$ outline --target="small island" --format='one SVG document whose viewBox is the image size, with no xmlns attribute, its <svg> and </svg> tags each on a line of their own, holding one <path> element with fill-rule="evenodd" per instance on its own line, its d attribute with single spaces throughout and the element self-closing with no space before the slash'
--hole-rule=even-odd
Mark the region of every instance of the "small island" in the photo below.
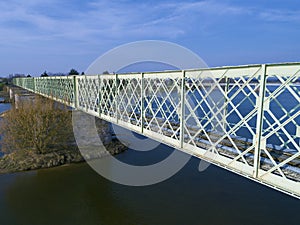
<svg viewBox="0 0 300 225">
<path fill-rule="evenodd" d="M 95 122 L 99 137 L 103 142 L 106 151 L 94 149 L 89 151 L 83 156 L 78 147 L 74 136 L 72 124 L 72 109 L 54 101 L 35 95 L 28 93 L 21 93 L 15 88 L 15 98 L 10 99 L 12 106 L 10 110 L 1 114 L 0 123 L 1 144 L 0 173 L 9 173 L 47 168 L 69 164 L 83 162 L 87 159 L 92 160 L 104 157 L 108 154 L 114 155 L 125 151 L 128 148 L 121 143 L 117 139 L 113 139 L 109 123 L 101 120 L 95 117 Z M 5 89 L 0 96 L 8 101 L 9 97 L 8 95 L 9 91 Z"/>
</svg>

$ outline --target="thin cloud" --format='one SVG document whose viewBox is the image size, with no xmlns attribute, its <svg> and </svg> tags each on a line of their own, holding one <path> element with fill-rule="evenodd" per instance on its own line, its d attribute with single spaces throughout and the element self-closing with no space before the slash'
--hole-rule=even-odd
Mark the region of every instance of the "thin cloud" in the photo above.
<svg viewBox="0 0 300 225">
<path fill-rule="evenodd" d="M 253 41 L 248 34 L 251 29 L 254 34 L 258 29 L 262 30 L 270 23 L 275 25 L 284 22 L 292 24 L 300 22 L 300 11 L 292 8 L 288 10 L 279 10 L 275 8 L 261 8 L 254 4 L 250 7 L 243 4 L 226 1 L 209 0 L 197 1 L 133 1 L 125 0 L 121 1 L 107 0 L 81 1 L 51 0 L 12 0 L 8 1 L 0 1 L 1 12 L 0 17 L 0 46 L 9 46 L 16 51 L 21 47 L 32 52 L 39 52 L 41 48 L 46 52 L 50 54 L 56 51 L 67 52 L 62 54 L 80 54 L 84 55 L 106 50 L 119 44 L 145 39 L 159 39 L 183 43 L 185 39 L 196 42 L 187 44 L 199 45 L 196 40 L 207 40 L 213 37 L 211 43 L 216 46 L 226 37 L 229 43 L 234 36 L 239 41 L 248 43 Z M 285 26 L 284 29 L 290 31 L 292 26 Z M 272 30 L 270 34 L 265 34 L 271 37 L 276 31 Z M 1 51 L 0 57 L 5 57 L 5 52 Z"/>
<path fill-rule="evenodd" d="M 42 1 L 36 0 L 25 1 L 17 0 L 0 3 L 2 11 L 0 15 L 0 22 L 1 26 L 6 28 L 5 32 L 9 33 L 8 30 L 15 30 L 22 36 L 34 36 L 34 40 L 40 35 L 43 39 L 46 33 L 53 38 L 57 37 L 73 40 L 90 40 L 94 37 L 112 38 L 116 39 L 125 35 L 129 38 L 133 37 L 142 39 L 151 37 L 162 38 L 177 38 L 186 35 L 189 30 L 195 27 L 195 23 L 197 23 L 197 28 L 206 29 L 213 25 L 215 22 L 227 20 L 233 17 L 237 18 L 246 15 L 258 15 L 261 20 L 269 21 L 300 22 L 300 11 L 287 11 L 256 9 L 238 6 L 231 4 L 208 0 L 206 1 L 184 2 L 169 2 L 145 3 L 125 1 L 120 2 L 100 0 L 89 2 L 83 8 L 67 7 L 63 1 L 51 0 Z M 49 7 L 49 12 L 44 10 Z M 36 35 L 30 35 L 32 31 Z"/>
<path fill-rule="evenodd" d="M 260 17 L 264 20 L 274 22 L 293 22 L 300 23 L 300 10 L 290 11 L 292 10 L 267 10 L 269 11 L 262 12 L 260 13 Z"/>
<path fill-rule="evenodd" d="M 240 13 L 243 9 L 210 1 L 179 3 L 158 3 L 153 5 L 153 3 L 146 3 L 122 2 L 118 3 L 111 1 L 95 1 L 87 4 L 85 9 L 80 8 L 76 9 L 60 8 L 64 6 L 62 2 L 54 1 L 55 7 L 51 10 L 56 10 L 56 14 L 64 14 L 69 15 L 68 10 L 72 12 L 71 14 L 77 16 L 67 17 L 58 17 L 47 12 L 41 10 L 41 5 L 46 4 L 51 8 L 51 1 L 43 2 L 35 0 L 30 1 L 13 1 L 5 4 L 1 3 L 5 10 L 0 16 L 0 23 L 8 29 L 19 29 L 20 35 L 27 35 L 31 31 L 35 31 L 36 35 L 41 34 L 41 38 L 44 38 L 44 34 L 48 32 L 49 36 L 55 37 L 63 37 L 76 40 L 85 38 L 89 39 L 94 36 L 104 35 L 103 37 L 117 38 L 123 35 L 130 37 L 145 38 L 152 36 L 159 38 L 173 37 L 174 38 L 185 34 L 185 30 L 188 26 L 189 20 L 199 18 L 199 12 L 214 16 L 226 13 Z M 18 22 L 22 22 L 22 27 L 18 26 Z M 28 26 L 29 32 L 23 30 Z M 14 22 L 16 27 L 11 27 Z M 202 23 L 206 22 L 202 20 Z"/>
</svg>

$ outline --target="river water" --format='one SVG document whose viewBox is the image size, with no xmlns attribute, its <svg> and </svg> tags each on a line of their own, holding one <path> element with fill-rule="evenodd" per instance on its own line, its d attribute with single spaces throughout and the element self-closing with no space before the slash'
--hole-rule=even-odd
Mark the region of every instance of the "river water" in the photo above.
<svg viewBox="0 0 300 225">
<path fill-rule="evenodd" d="M 129 187 L 110 182 L 96 173 L 85 163 L 75 164 L 49 169 L 11 174 L 0 174 L 0 224 L 7 225 L 126 225 L 141 225 L 156 224 L 160 225 L 176 224 L 180 225 L 217 224 L 229 225 L 238 224 L 265 224 L 299 224 L 300 201 L 284 194 L 212 165 L 203 172 L 198 172 L 199 159 L 192 158 L 184 168 L 174 176 L 167 180 L 158 184 L 145 187 Z M 174 150 L 163 145 L 159 145 L 156 149 L 146 152 L 140 152 L 129 150 L 117 156 L 121 161 L 132 162 L 136 164 L 148 164 L 166 157 Z M 0 111 L 8 110 L 9 105 L 0 104 Z"/>
</svg>

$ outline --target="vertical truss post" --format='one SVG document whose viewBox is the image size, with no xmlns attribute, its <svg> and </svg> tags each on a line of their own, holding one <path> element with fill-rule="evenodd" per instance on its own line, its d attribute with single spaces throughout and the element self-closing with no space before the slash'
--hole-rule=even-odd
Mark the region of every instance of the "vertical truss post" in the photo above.
<svg viewBox="0 0 300 225">
<path fill-rule="evenodd" d="M 49 83 L 48 87 L 47 85 L 47 91 L 48 95 L 52 100 L 53 98 L 53 94 L 54 88 L 52 80 L 52 77 L 49 77 L 49 79 L 47 78 L 44 79 L 48 79 Z"/>
<path fill-rule="evenodd" d="M 185 70 L 183 70 L 182 73 L 181 81 L 180 98 L 180 112 L 179 116 L 180 124 L 180 148 L 183 148 L 184 140 L 184 126 L 185 120 L 184 122 L 185 116 Z"/>
<path fill-rule="evenodd" d="M 42 79 L 47 79 L 48 81 L 46 88 L 47 92 L 47 97 L 48 95 L 50 99 L 53 99 L 52 95 L 53 96 L 54 87 L 53 86 L 52 77 L 49 77 L 49 79 L 45 77 L 45 78 Z"/>
<path fill-rule="evenodd" d="M 35 94 L 35 79 L 34 78 L 30 78 L 32 79 L 32 90 Z"/>
<path fill-rule="evenodd" d="M 36 84 L 36 80 L 37 79 L 33 78 L 33 86 L 34 92 L 35 94 L 37 89 Z"/>
<path fill-rule="evenodd" d="M 83 100 L 84 98 L 85 110 L 87 113 L 88 111 L 88 96 L 87 91 L 88 91 L 87 87 L 86 83 L 87 85 L 87 75 L 84 75 L 84 88 L 83 86 L 84 92 L 82 93 L 84 93 L 83 97 L 84 96 Z"/>
<path fill-rule="evenodd" d="M 253 177 L 256 178 L 258 177 L 258 173 L 260 165 L 261 143 L 262 141 L 263 117 L 264 115 L 264 107 L 263 109 L 265 96 L 266 86 L 266 76 L 267 78 L 266 71 L 266 65 L 262 63 L 261 67 L 262 73 L 261 72 L 260 84 L 259 95 L 257 101 L 257 105 L 258 109 L 257 114 L 256 133 L 255 142 L 254 163 L 254 172 Z"/>
<path fill-rule="evenodd" d="M 57 78 L 55 77 L 52 78 L 52 83 L 53 83 L 55 87 L 54 92 L 53 99 L 58 100 L 59 98 L 59 85 L 57 81 Z"/>
<path fill-rule="evenodd" d="M 34 78 L 34 85 L 35 93 L 38 93 L 38 84 L 37 86 L 38 79 L 36 78 Z"/>
<path fill-rule="evenodd" d="M 50 97 L 48 98 L 51 98 L 51 93 L 53 92 L 50 91 L 50 87 L 52 87 L 51 77 L 47 78 L 49 77 L 45 77 L 41 79 L 45 79 L 46 81 L 45 89 L 46 91 L 46 95 Z"/>
<path fill-rule="evenodd" d="M 53 100 L 54 92 L 55 92 L 55 88 L 53 80 L 53 77 L 50 77 L 49 80 L 50 81 L 50 85 L 48 86 L 48 90 L 50 98 Z"/>
<path fill-rule="evenodd" d="M 224 104 L 223 119 L 222 118 L 223 122 L 223 128 L 226 134 L 227 124 L 227 120 L 226 118 L 228 110 L 228 96 L 229 84 L 230 80 L 226 75 L 225 80 L 225 85 L 224 89 L 225 97 L 224 95 L 225 100 Z"/>
<path fill-rule="evenodd" d="M 74 108 L 77 109 L 78 109 L 78 104 L 79 106 L 78 101 L 78 95 L 79 97 L 78 92 L 78 82 L 76 76 L 73 76 L 73 87 L 75 88 L 73 88 L 74 104 Z"/>
<path fill-rule="evenodd" d="M 52 77 L 52 81 L 54 88 L 55 86 L 54 90 L 53 99 L 57 100 L 58 99 L 59 91 L 59 87 L 58 83 L 56 79 L 56 77 Z"/>
<path fill-rule="evenodd" d="M 49 77 L 49 79 L 45 77 L 41 78 L 42 82 L 43 80 L 44 86 L 43 84 L 44 89 L 43 87 L 44 91 L 44 93 L 43 94 L 50 97 L 49 91 L 48 87 L 51 85 L 50 81 L 51 81 Z"/>
<path fill-rule="evenodd" d="M 98 86 L 99 84 L 98 91 L 98 114 L 101 119 L 101 112 L 102 114 L 101 105 L 101 99 L 102 101 L 101 97 L 102 99 L 101 88 L 101 78 L 99 74 L 98 77 Z"/>
<path fill-rule="evenodd" d="M 141 120 L 141 133 L 145 132 L 144 131 L 144 120 L 145 122 L 144 118 L 145 114 L 144 116 L 144 92 L 145 94 L 144 85 L 144 73 L 141 73 L 141 94 L 140 92 L 141 96 L 141 100 L 140 98 L 141 104 L 141 110 L 140 114 Z"/>
<path fill-rule="evenodd" d="M 113 92 L 114 92 L 113 100 L 115 104 L 115 115 L 117 124 L 119 123 L 118 102 L 118 96 L 120 96 L 119 93 L 120 89 L 119 91 L 119 86 L 118 75 L 116 72 L 115 77 L 115 87 Z"/>
</svg>

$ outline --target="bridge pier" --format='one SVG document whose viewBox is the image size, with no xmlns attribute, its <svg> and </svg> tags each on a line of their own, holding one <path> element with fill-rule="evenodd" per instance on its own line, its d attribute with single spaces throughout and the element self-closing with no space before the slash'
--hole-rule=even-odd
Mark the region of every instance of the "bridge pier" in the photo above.
<svg viewBox="0 0 300 225">
<path fill-rule="evenodd" d="M 83 157 L 87 160 L 96 158 L 100 158 L 105 155 L 109 154 L 105 147 L 112 142 L 112 134 L 111 123 L 90 115 L 83 112 L 79 110 L 73 110 L 72 112 L 73 130 L 76 142 Z"/>
</svg>

